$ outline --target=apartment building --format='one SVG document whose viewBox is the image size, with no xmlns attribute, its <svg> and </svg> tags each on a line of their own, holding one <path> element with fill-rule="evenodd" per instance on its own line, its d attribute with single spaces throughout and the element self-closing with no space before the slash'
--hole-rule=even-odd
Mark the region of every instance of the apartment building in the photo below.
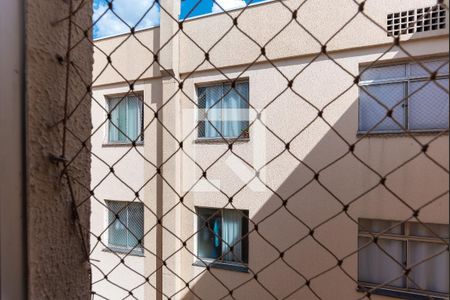
<svg viewBox="0 0 450 300">
<path fill-rule="evenodd" d="M 187 19 L 180 28 L 167 14 L 178 15 L 179 4 L 167 1 L 166 11 L 161 11 L 161 25 L 134 33 L 100 39 L 95 42 L 92 116 L 94 131 L 92 141 L 92 185 L 97 189 L 92 198 L 91 246 L 96 246 L 92 255 L 94 291 L 106 298 L 172 299 L 360 299 L 371 287 L 382 286 L 373 292 L 372 299 L 448 299 L 449 280 L 448 115 L 448 11 L 431 0 L 390 0 L 366 1 L 364 6 L 352 1 L 307 1 L 295 15 L 285 7 L 298 8 L 300 0 L 267 1 L 250 6 L 241 15 L 239 10 Z M 384 252 L 372 242 L 373 234 L 384 232 L 378 242 Z M 404 277 L 404 267 L 412 267 L 410 274 Z M 232 18 L 239 15 L 237 29 Z M 397 35 L 401 43 L 393 43 Z M 156 52 L 159 63 L 154 62 Z"/>
</svg>

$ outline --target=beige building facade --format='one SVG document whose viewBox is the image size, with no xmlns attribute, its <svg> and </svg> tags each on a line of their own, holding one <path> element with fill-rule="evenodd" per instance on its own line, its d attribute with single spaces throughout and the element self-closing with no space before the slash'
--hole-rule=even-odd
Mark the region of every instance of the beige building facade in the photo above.
<svg viewBox="0 0 450 300">
<path fill-rule="evenodd" d="M 130 296 L 143 299 L 357 299 L 364 297 L 364 289 L 390 281 L 373 299 L 396 299 L 413 295 L 448 300 L 448 226 L 449 222 L 448 173 L 448 9 L 442 10 L 445 22 L 432 29 L 401 34 L 398 43 L 386 33 L 389 14 L 413 11 L 437 5 L 433 0 L 394 0 L 366 1 L 364 5 L 349 1 L 308 1 L 292 16 L 300 1 L 267 1 L 250 6 L 240 15 L 241 10 L 189 19 L 183 22 L 183 30 L 166 14 L 178 15 L 179 3 L 162 0 L 161 26 L 129 34 L 95 40 L 92 115 L 93 126 L 92 151 L 92 186 L 97 191 L 92 198 L 91 234 L 94 291 L 108 299 L 120 299 Z M 199 121 L 203 101 L 215 93 L 226 93 L 234 80 L 240 97 L 249 101 L 240 121 L 251 126 L 229 147 L 231 140 L 210 133 L 211 125 Z M 389 276 L 402 275 L 403 269 L 380 259 L 381 270 L 376 270 L 378 251 L 366 247 L 377 224 L 385 229 L 392 225 L 400 231 L 388 231 L 387 251 L 409 253 L 405 266 L 414 265 L 413 256 L 433 253 L 413 250 L 414 243 L 431 242 L 439 252 L 432 262 L 413 274 L 417 285 Z M 221 219 L 222 233 L 232 230 L 223 221 L 239 211 L 241 237 L 230 251 L 236 259 L 218 259 L 202 255 L 218 250 L 203 243 L 217 233 L 216 222 L 204 227 L 202 217 L 214 219 L 214 210 Z M 124 116 L 137 111 L 140 118 L 134 132 L 135 142 L 121 138 L 120 130 L 112 129 L 107 117 L 116 118 L 111 109 L 114 99 L 125 97 L 127 101 Z M 142 214 L 142 225 L 133 228 L 135 234 L 143 233 L 142 242 L 125 233 L 127 241 L 116 241 L 111 229 L 124 231 L 111 214 L 112 206 L 130 202 L 137 204 L 134 210 L 126 208 L 126 221 Z M 380 119 L 379 106 L 364 106 L 370 90 L 377 97 L 398 102 L 403 97 L 411 99 L 408 107 L 392 111 L 397 124 Z M 441 108 L 430 112 L 421 106 L 413 108 L 415 95 Z M 443 235 L 413 234 L 420 221 Z M 438 268 L 439 278 L 430 282 L 423 278 L 431 268 Z M 435 73 L 435 83 L 430 81 L 430 70 Z M 238 29 L 231 18 L 238 16 Z M 154 62 L 157 51 L 159 62 Z"/>
</svg>

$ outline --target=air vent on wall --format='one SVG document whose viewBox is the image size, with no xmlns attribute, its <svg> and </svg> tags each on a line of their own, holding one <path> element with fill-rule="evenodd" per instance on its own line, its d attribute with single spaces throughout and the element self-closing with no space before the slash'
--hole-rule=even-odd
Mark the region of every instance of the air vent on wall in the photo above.
<svg viewBox="0 0 450 300">
<path fill-rule="evenodd" d="M 397 36 L 405 34 L 412 34 L 418 32 L 423 32 L 437 30 L 446 28 L 446 15 L 447 15 L 445 7 L 441 5 L 435 5 L 435 6 L 411 10 L 395 13 L 391 13 L 387 15 L 387 36 Z"/>
</svg>

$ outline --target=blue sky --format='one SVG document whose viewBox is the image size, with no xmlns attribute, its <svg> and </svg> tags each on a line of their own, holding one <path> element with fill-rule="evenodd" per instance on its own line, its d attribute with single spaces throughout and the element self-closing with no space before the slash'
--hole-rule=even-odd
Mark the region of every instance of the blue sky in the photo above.
<svg viewBox="0 0 450 300">
<path fill-rule="evenodd" d="M 159 25 L 159 19 L 160 9 L 158 5 L 154 3 L 154 0 L 113 0 L 113 9 L 117 16 L 108 9 L 108 0 L 94 0 L 93 6 L 94 8 L 94 22 L 97 21 L 94 27 L 94 38 L 99 38 L 129 32 L 129 27 L 134 27 L 141 29 Z M 263 1 L 265 0 L 214 0 L 181 0 L 181 8 L 180 19 L 197 16 L 214 12 L 222 12 L 221 7 L 226 10 L 242 7 L 249 3 L 254 3 Z"/>
</svg>

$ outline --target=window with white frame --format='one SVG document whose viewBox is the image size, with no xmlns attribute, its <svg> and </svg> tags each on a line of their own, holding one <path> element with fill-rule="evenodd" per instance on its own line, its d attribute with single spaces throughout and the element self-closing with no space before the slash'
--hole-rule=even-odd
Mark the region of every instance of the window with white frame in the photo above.
<svg viewBox="0 0 450 300">
<path fill-rule="evenodd" d="M 142 252 L 144 229 L 144 208 L 142 203 L 136 202 L 114 201 L 106 201 L 108 212 L 108 246 L 112 251 L 138 252 Z"/>
<path fill-rule="evenodd" d="M 198 87 L 197 92 L 199 108 L 199 122 L 198 137 L 206 139 L 229 138 L 249 138 L 248 130 L 249 122 L 249 85 L 248 81 L 237 81 L 232 88 L 232 83 L 224 83 Z"/>
<path fill-rule="evenodd" d="M 220 266 L 233 264 L 244 265 L 248 263 L 248 211 L 228 209 L 198 208 L 196 208 L 197 218 L 197 254 L 201 261 L 205 262 L 214 266 Z"/>
<path fill-rule="evenodd" d="M 108 129 L 108 143 L 122 143 L 143 142 L 143 136 L 142 132 L 143 122 L 143 111 L 142 98 L 137 95 L 130 95 L 126 96 L 122 96 L 110 98 L 107 99 L 108 111 L 110 115 L 110 119 Z"/>
<path fill-rule="evenodd" d="M 449 126 L 449 101 L 448 97 L 449 85 L 449 71 L 448 58 L 417 63 L 407 63 L 361 69 L 359 109 L 359 132 L 378 132 L 429 131 L 446 130 Z M 429 80 L 434 72 L 436 75 L 434 80 Z"/>
<path fill-rule="evenodd" d="M 444 299 L 440 296 L 448 296 L 449 288 L 449 254 L 448 250 L 449 236 L 449 225 L 425 224 L 413 222 L 404 223 L 393 221 L 365 219 L 359 219 L 359 226 L 358 279 L 360 287 L 370 289 L 380 284 L 384 287 L 375 291 L 385 295 L 398 296 L 402 295 L 419 299 L 423 295 L 427 300 L 431 296 L 435 299 Z M 406 269 L 412 269 L 406 277 L 405 273 Z M 374 237 L 377 237 L 377 243 L 374 242 Z"/>
</svg>

